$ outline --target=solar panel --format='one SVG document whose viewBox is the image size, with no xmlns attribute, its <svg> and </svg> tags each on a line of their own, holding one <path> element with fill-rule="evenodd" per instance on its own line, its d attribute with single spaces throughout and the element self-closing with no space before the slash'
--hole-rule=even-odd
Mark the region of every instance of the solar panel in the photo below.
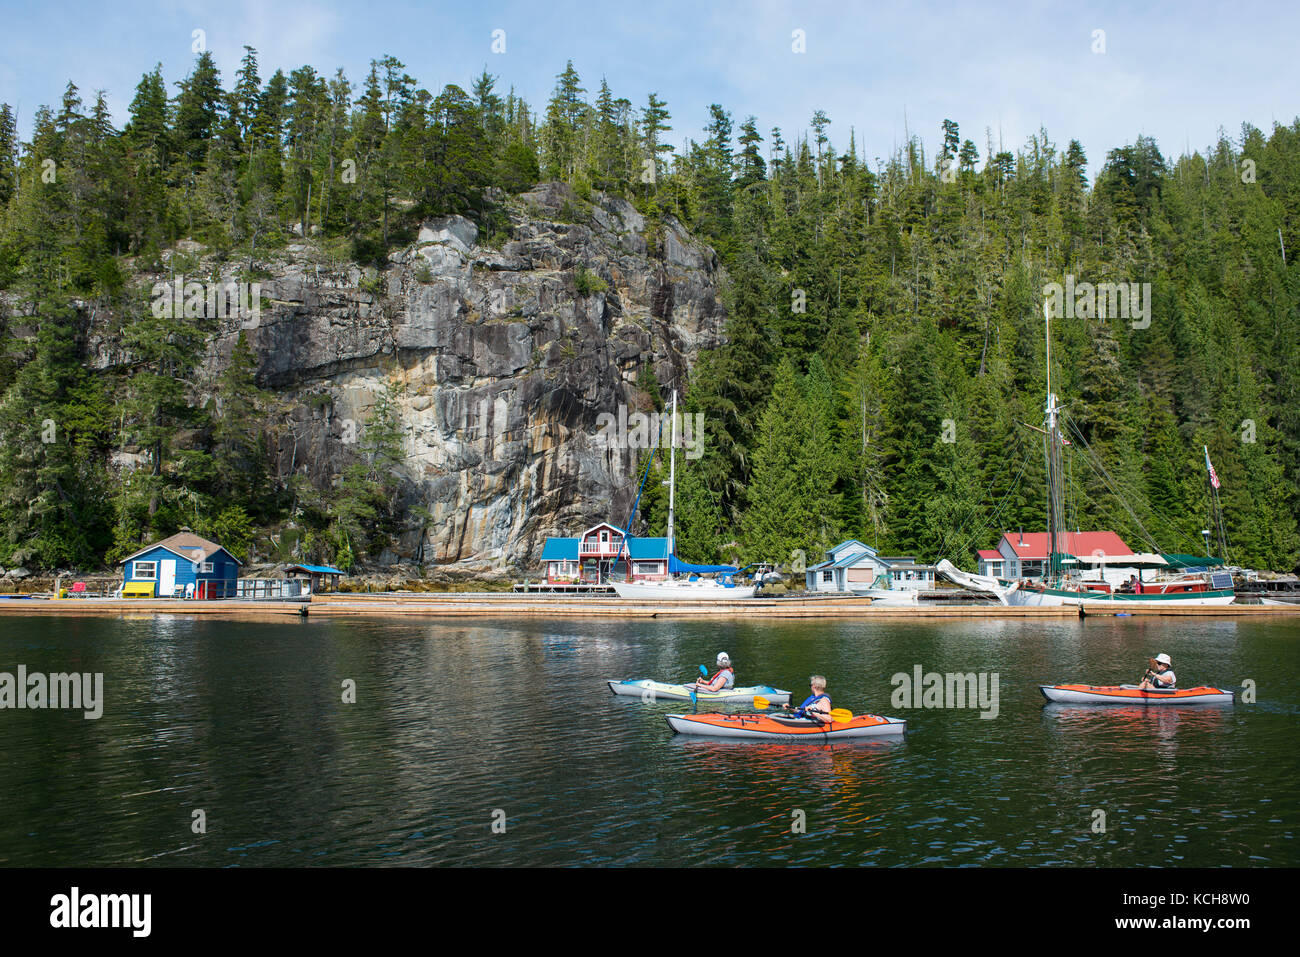
<svg viewBox="0 0 1300 957">
<path fill-rule="evenodd" d="M 1227 572 L 1219 572 L 1211 574 L 1211 587 L 1216 590 L 1221 589 L 1229 589 L 1233 587 L 1232 575 Z"/>
</svg>

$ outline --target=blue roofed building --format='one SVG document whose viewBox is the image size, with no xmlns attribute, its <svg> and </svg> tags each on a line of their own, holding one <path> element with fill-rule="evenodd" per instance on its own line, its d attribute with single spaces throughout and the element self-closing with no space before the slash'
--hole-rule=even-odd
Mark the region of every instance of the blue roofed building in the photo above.
<svg viewBox="0 0 1300 957">
<path fill-rule="evenodd" d="M 323 566 L 300 564 L 294 564 L 285 569 L 286 576 L 292 578 L 305 575 L 309 580 L 309 586 L 311 595 L 320 591 L 323 583 L 328 582 L 336 589 L 340 578 L 344 577 L 346 573 L 339 569 L 329 566 Z"/>
<path fill-rule="evenodd" d="M 626 581 L 653 581 L 666 579 L 668 572 L 668 543 L 665 537 L 638 538 L 625 536 L 622 530 L 608 523 L 601 523 L 574 537 L 549 537 L 544 546 L 542 557 L 547 582 L 551 584 L 576 583 L 602 584 L 611 580 Z"/>
<path fill-rule="evenodd" d="M 224 547 L 195 535 L 186 529 L 122 559 L 124 574 L 123 595 L 129 597 L 188 597 L 204 599 L 236 598 L 240 562 Z"/>
<path fill-rule="evenodd" d="M 878 556 L 876 550 L 856 540 L 848 540 L 827 551 L 826 560 L 805 570 L 806 590 L 812 592 L 848 592 L 870 588 L 883 575 L 890 571 L 889 563 Z"/>
</svg>

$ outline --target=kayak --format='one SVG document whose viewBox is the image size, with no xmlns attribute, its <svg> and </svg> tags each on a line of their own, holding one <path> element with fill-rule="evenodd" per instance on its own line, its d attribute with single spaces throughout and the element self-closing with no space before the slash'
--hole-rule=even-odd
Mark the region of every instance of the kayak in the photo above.
<svg viewBox="0 0 1300 957">
<path fill-rule="evenodd" d="M 644 700 L 690 701 L 691 690 L 686 685 L 657 682 L 647 678 L 638 680 L 608 681 L 609 688 L 615 695 L 640 697 Z M 791 692 L 768 686 L 726 688 L 716 692 L 696 692 L 698 701 L 715 704 L 736 703 L 752 705 L 755 697 L 761 696 L 778 705 L 789 703 Z"/>
<path fill-rule="evenodd" d="M 903 734 L 906 730 L 906 720 L 866 714 L 856 716 L 851 721 L 823 724 L 813 719 L 759 714 L 738 714 L 702 713 L 667 715 L 666 720 L 675 733 L 734 738 L 759 739 L 788 742 L 803 740 L 819 743 L 829 740 Z"/>
<path fill-rule="evenodd" d="M 1234 702 L 1234 691 L 1205 686 L 1165 691 L 1144 690 L 1135 685 L 1107 686 L 1095 686 L 1080 684 L 1069 684 L 1053 686 L 1040 686 L 1041 693 L 1051 702 L 1094 704 L 1120 704 L 1177 705 L 1217 703 L 1229 704 Z"/>
</svg>

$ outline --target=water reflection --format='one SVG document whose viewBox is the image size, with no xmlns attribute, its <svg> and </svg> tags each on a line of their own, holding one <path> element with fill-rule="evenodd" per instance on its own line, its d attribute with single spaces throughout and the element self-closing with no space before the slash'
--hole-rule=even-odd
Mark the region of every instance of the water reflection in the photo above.
<svg viewBox="0 0 1300 957">
<path fill-rule="evenodd" d="M 906 623 L 511 621 L 289 621 L 272 624 L 150 617 L 137 620 L 6 621 L 0 636 L 0 666 L 104 671 L 107 709 L 98 723 L 63 713 L 0 713 L 0 863 L 225 865 L 380 864 L 792 864 L 1153 866 L 1299 864 L 1296 840 L 1300 668 L 1289 629 L 1254 622 L 1104 621 Z M 684 705 L 611 696 L 605 681 L 639 676 L 683 680 L 725 648 L 739 667 L 738 681 L 801 689 L 812 672 L 828 675 L 835 706 L 908 718 L 908 736 L 822 743 L 719 740 L 673 735 L 663 718 Z M 1268 696 L 1257 705 L 1170 707 L 1044 705 L 1036 686 L 1088 675 L 1118 681 L 1115 662 L 1143 661 L 1163 649 L 1200 682 L 1269 674 Z M 976 710 L 892 709 L 890 676 L 921 665 L 928 672 L 998 671 L 1001 676 L 999 715 L 984 721 Z M 210 833 L 196 840 L 188 815 L 197 806 L 208 812 Z M 1108 815 L 1105 834 L 1090 828 L 1097 808 Z M 343 682 L 356 682 L 355 703 L 342 701 Z M 491 829 L 496 811 L 504 814 L 505 832 Z"/>
</svg>

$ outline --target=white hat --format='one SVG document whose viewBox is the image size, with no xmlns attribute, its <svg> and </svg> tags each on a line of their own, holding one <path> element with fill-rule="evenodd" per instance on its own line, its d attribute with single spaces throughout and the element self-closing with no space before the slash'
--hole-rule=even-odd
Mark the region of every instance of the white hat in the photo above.
<svg viewBox="0 0 1300 957">
<path fill-rule="evenodd" d="M 1166 654 L 1163 653 L 1156 656 L 1155 661 L 1169 666 L 1172 664 L 1170 657 Z"/>
<path fill-rule="evenodd" d="M 730 660 L 729 655 L 725 652 L 720 652 L 717 656 L 716 660 L 718 664 L 730 664 Z"/>
</svg>

